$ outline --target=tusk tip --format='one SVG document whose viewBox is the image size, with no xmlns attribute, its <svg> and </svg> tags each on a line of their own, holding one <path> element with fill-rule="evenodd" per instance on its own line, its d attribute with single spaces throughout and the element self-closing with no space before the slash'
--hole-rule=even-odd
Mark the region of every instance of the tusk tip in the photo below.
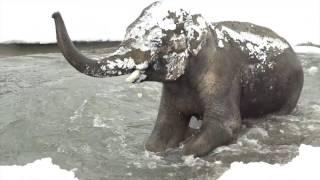
<svg viewBox="0 0 320 180">
<path fill-rule="evenodd" d="M 126 78 L 126 82 L 128 82 L 132 83 L 136 81 L 138 78 L 139 80 L 140 74 L 140 70 L 136 70 L 130 74 L 129 77 Z"/>
</svg>

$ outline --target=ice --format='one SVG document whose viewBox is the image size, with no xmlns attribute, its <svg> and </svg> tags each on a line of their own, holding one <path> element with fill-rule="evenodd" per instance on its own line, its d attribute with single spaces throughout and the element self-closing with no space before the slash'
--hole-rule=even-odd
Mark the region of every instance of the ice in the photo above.
<svg viewBox="0 0 320 180">
<path fill-rule="evenodd" d="M 52 159 L 50 158 L 43 158 L 30 163 L 23 166 L 14 165 L 10 166 L 0 166 L 0 179 L 3 180 L 59 180 L 79 180 L 75 176 L 74 172 L 65 170 L 60 168 L 59 166 L 52 163 Z"/>
<path fill-rule="evenodd" d="M 299 149 L 299 155 L 292 160 L 292 161 L 288 163 L 283 165 L 279 164 L 270 164 L 263 162 L 252 162 L 247 164 L 240 162 L 235 162 L 231 164 L 231 168 L 222 175 L 218 180 L 232 180 L 236 179 L 257 180 L 255 179 L 264 180 L 299 180 L 303 179 L 314 180 L 318 180 L 320 177 L 318 170 L 320 159 L 320 147 L 314 147 L 307 145 L 301 145 Z"/>
</svg>

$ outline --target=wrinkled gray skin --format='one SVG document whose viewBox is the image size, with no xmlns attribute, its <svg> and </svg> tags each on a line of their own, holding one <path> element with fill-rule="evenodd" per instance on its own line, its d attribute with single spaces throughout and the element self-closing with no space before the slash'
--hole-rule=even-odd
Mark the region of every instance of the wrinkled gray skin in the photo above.
<svg viewBox="0 0 320 180">
<path fill-rule="evenodd" d="M 168 12 L 167 19 L 172 19 L 176 24 L 176 30 L 160 30 L 163 34 L 160 38 L 153 35 L 148 36 L 149 30 L 140 35 L 130 36 L 135 27 L 141 23 L 148 11 L 156 6 L 158 1 L 145 9 L 137 20 L 128 27 L 126 38 L 122 43 L 120 49 L 130 49 L 121 53 L 117 52 L 98 61 L 90 59 L 84 56 L 75 48 L 68 35 L 60 13 L 54 13 L 53 17 L 55 21 L 58 45 L 67 61 L 80 72 L 95 77 L 107 77 L 133 73 L 137 68 L 144 77 L 133 82 L 152 81 L 163 82 L 162 96 L 157 119 L 151 135 L 147 141 L 145 146 L 147 150 L 158 152 L 164 151 L 169 148 L 174 148 L 183 143 L 183 153 L 187 155 L 192 154 L 196 156 L 206 155 L 216 147 L 227 144 L 234 138 L 241 125 L 241 119 L 249 117 L 260 117 L 271 113 L 282 114 L 290 113 L 296 105 L 303 85 L 303 72 L 295 53 L 290 46 L 281 52 L 276 48 L 264 49 L 267 57 L 263 64 L 260 59 L 249 54 L 247 49 L 242 47 L 244 42 L 240 42 L 225 34 L 225 41 L 223 47 L 219 46 L 219 40 L 217 32 L 224 26 L 238 32 L 249 32 L 257 35 L 270 37 L 287 42 L 269 29 L 248 23 L 234 22 L 223 22 L 205 26 L 204 33 L 195 32 L 191 25 L 199 25 L 197 17 L 201 15 L 191 15 L 181 10 L 180 15 Z M 202 127 L 195 133 L 190 133 L 189 122 L 192 115 L 202 120 Z M 119 64 L 119 60 L 127 62 L 126 58 L 132 58 L 135 65 L 123 65 L 109 66 L 114 62 Z M 153 47 L 149 50 L 144 50 L 137 45 L 138 41 L 142 42 L 146 41 L 147 46 Z M 181 34 L 180 42 L 174 43 L 171 37 Z M 173 56 L 172 55 L 186 51 L 186 56 Z M 142 63 L 147 63 L 146 67 L 138 67 Z M 158 21 L 153 29 L 158 29 Z M 149 37 L 158 38 L 154 40 Z"/>
</svg>

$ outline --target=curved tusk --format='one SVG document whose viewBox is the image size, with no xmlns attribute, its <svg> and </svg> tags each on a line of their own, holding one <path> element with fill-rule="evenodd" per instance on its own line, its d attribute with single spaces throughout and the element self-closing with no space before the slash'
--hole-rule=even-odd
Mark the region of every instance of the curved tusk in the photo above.
<svg viewBox="0 0 320 180">
<path fill-rule="evenodd" d="M 140 70 L 136 70 L 132 72 L 129 76 L 129 77 L 126 78 L 126 81 L 131 83 L 135 82 L 139 79 L 141 74 Z"/>
</svg>

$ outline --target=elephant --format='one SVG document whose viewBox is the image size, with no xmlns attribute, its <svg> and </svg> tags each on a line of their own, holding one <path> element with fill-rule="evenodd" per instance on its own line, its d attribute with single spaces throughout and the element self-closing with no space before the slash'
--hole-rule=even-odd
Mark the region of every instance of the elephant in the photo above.
<svg viewBox="0 0 320 180">
<path fill-rule="evenodd" d="M 154 81 L 162 83 L 162 93 L 157 118 L 151 134 L 145 144 L 146 151 L 163 152 L 171 148 L 182 147 L 183 155 L 205 156 L 217 147 L 231 143 L 237 137 L 244 118 L 257 118 L 272 114 L 284 115 L 290 113 L 295 108 L 301 92 L 304 80 L 302 66 L 293 49 L 287 41 L 268 28 L 245 22 L 229 21 L 210 23 L 200 14 L 194 14 L 180 8 L 167 6 L 162 2 L 154 2 L 143 10 L 140 16 L 128 26 L 123 40 L 116 51 L 104 57 L 95 59 L 84 56 L 74 45 L 71 41 L 60 13 L 56 11 L 52 16 L 55 22 L 57 42 L 58 46 L 66 60 L 78 71 L 87 75 L 98 78 L 125 75 L 129 75 L 126 80 L 132 83 L 141 83 L 145 81 Z M 191 117 L 195 117 L 202 122 L 201 128 L 194 132 L 190 130 L 189 124 Z"/>
</svg>

